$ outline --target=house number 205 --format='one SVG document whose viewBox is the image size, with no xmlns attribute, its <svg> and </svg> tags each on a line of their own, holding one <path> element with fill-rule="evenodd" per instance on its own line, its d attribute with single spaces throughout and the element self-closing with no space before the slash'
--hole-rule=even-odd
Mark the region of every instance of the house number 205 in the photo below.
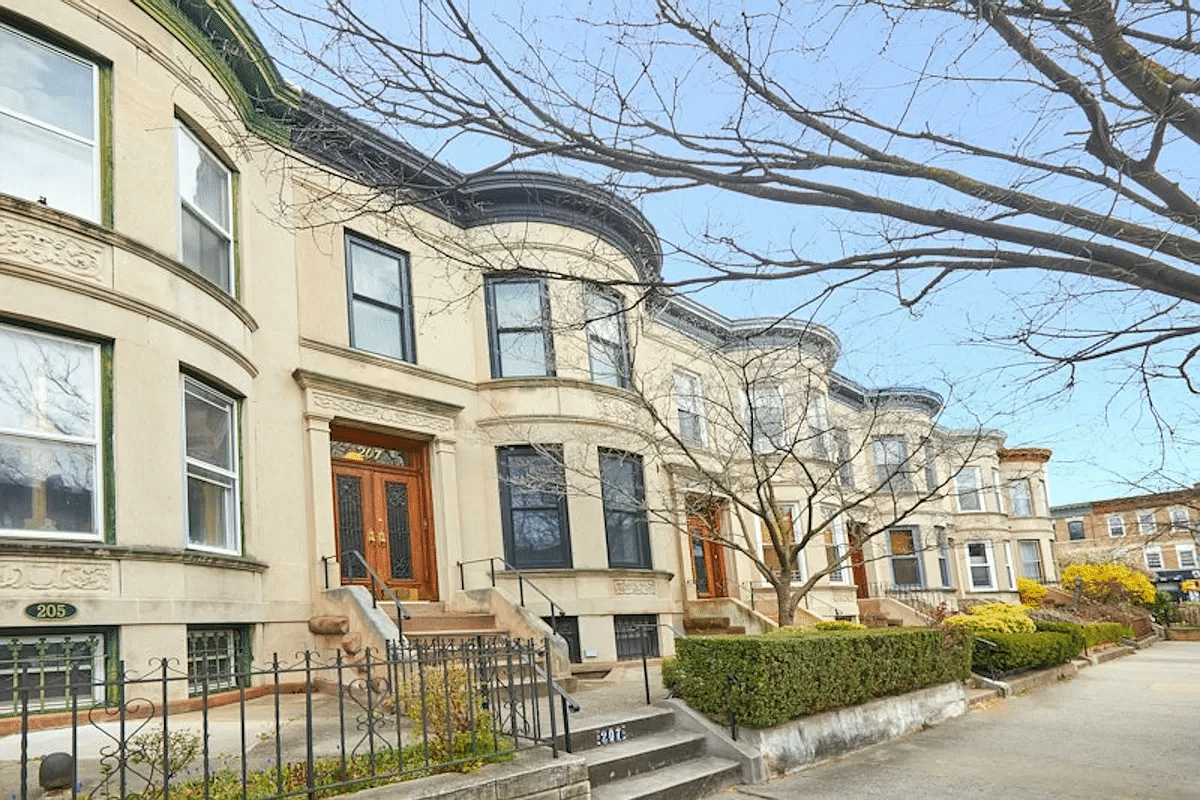
<svg viewBox="0 0 1200 800">
<path fill-rule="evenodd" d="M 25 615 L 31 619 L 40 620 L 62 620 L 69 619 L 75 616 L 77 612 L 76 607 L 69 603 L 34 603 L 25 607 Z"/>
</svg>

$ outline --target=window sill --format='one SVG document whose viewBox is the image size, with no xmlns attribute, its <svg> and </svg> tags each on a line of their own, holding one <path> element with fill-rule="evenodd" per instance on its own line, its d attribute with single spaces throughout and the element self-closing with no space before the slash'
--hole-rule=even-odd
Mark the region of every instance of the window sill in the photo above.
<svg viewBox="0 0 1200 800">
<path fill-rule="evenodd" d="M 266 563 L 246 557 L 191 550 L 145 547 L 115 546 L 97 542 L 37 541 L 21 538 L 0 538 L 6 557 L 50 557 L 81 560 L 123 560 L 180 563 L 187 565 L 206 566 L 264 573 L 269 567 Z"/>
</svg>

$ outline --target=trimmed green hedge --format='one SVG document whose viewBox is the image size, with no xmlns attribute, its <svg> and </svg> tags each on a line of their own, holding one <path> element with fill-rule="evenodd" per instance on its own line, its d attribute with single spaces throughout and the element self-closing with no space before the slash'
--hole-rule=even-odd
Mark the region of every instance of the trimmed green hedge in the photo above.
<svg viewBox="0 0 1200 800">
<path fill-rule="evenodd" d="M 1083 625 L 1087 647 L 1093 647 L 1102 644 L 1119 642 L 1123 638 L 1134 638 L 1134 632 L 1131 627 L 1122 623 L 1110 622 L 1103 622 Z"/>
<path fill-rule="evenodd" d="M 1082 638 L 1075 633 L 1052 632 L 1047 630 L 1034 633 L 991 633 L 978 637 L 975 643 L 973 669 L 978 672 L 997 673 L 1025 669 L 1042 669 L 1065 664 L 1082 651 Z M 996 648 L 988 647 L 982 640 L 992 643 Z"/>
<path fill-rule="evenodd" d="M 1036 621 L 1037 632 L 1050 632 L 1066 634 L 1070 636 L 1072 641 L 1072 646 L 1076 648 L 1076 655 L 1083 650 L 1087 643 L 1084 626 L 1078 623 L 1064 622 Z"/>
<path fill-rule="evenodd" d="M 732 705 L 738 723 L 754 727 L 768 727 L 808 715 L 969 677 L 971 658 L 971 638 L 960 633 L 926 628 L 902 628 L 859 631 L 816 633 L 799 636 L 688 637 L 676 640 L 678 693 L 692 706 L 724 721 Z"/>
</svg>

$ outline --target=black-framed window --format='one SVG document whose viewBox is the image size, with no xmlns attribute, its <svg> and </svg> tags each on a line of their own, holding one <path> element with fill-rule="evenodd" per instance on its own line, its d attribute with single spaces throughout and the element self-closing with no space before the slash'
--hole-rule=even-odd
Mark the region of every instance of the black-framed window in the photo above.
<svg viewBox="0 0 1200 800">
<path fill-rule="evenodd" d="M 416 361 L 409 256 L 405 253 L 347 232 L 345 250 L 349 304 L 350 342 L 352 347 L 409 362 Z"/>
<path fill-rule="evenodd" d="M 609 566 L 615 568 L 652 568 L 647 516 L 645 505 L 644 474 L 642 458 L 638 455 L 622 451 L 602 448 L 598 451 Z"/>
<path fill-rule="evenodd" d="M 622 388 L 630 387 L 630 360 L 623 300 L 619 295 L 596 285 L 587 285 L 584 291 L 584 298 L 591 378 L 594 382 Z"/>
<path fill-rule="evenodd" d="M 1082 520 L 1069 520 L 1067 524 L 1069 540 L 1074 541 L 1084 540 L 1086 538 L 1084 524 Z"/>
<path fill-rule="evenodd" d="M 570 568 L 572 564 L 562 453 L 560 445 L 498 447 L 497 453 L 505 558 L 517 568 Z"/>
<path fill-rule="evenodd" d="M 549 300 L 545 280 L 533 277 L 490 276 L 485 279 L 485 291 L 488 322 L 492 377 L 555 376 L 555 366 L 550 321 Z"/>
<path fill-rule="evenodd" d="M 652 614 L 641 615 L 614 615 L 613 620 L 617 660 L 623 661 L 640 659 L 643 655 L 656 658 L 660 656 L 657 616 Z"/>
<path fill-rule="evenodd" d="M 582 651 L 578 620 L 577 616 L 565 616 L 549 617 L 542 617 L 543 621 L 565 640 L 568 647 L 570 663 L 582 663 Z"/>
</svg>

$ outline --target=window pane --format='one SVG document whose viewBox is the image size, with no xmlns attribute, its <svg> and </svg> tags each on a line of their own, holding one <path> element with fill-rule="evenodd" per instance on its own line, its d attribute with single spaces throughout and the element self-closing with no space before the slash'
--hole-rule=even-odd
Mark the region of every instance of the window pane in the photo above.
<svg viewBox="0 0 1200 800">
<path fill-rule="evenodd" d="M 187 481 L 187 509 L 189 542 L 194 545 L 230 550 L 234 549 L 232 538 L 232 488 L 189 474 Z"/>
<path fill-rule="evenodd" d="M 641 459 L 634 454 L 601 450 L 600 455 L 602 494 L 610 567 L 650 568 L 650 558 Z"/>
<path fill-rule="evenodd" d="M 986 588 L 992 586 L 989 567 L 985 566 L 972 566 L 970 570 L 972 585 L 976 588 Z"/>
<path fill-rule="evenodd" d="M 589 348 L 591 368 L 591 377 L 594 382 L 617 387 L 622 387 L 626 385 L 626 371 L 622 346 L 604 340 L 594 339 L 589 342 Z"/>
<path fill-rule="evenodd" d="M 502 377 L 529 376 L 542 376 L 547 374 L 547 362 L 545 348 L 545 338 L 542 331 L 534 332 L 513 332 L 496 334 Z"/>
<path fill-rule="evenodd" d="M 1085 539 L 1084 527 L 1083 522 L 1078 520 L 1068 521 L 1068 532 L 1070 541 Z"/>
<path fill-rule="evenodd" d="M 563 494 L 564 477 L 562 465 L 552 456 L 529 447 L 498 450 L 498 459 L 506 554 L 515 566 L 563 567 L 571 564 Z"/>
<path fill-rule="evenodd" d="M 95 506 L 95 446 L 59 444 L 41 440 L 32 440 L 0 435 L 0 529 L 83 534 L 96 533 Z"/>
<path fill-rule="evenodd" d="M 186 440 L 187 457 L 233 472 L 234 461 L 232 437 L 232 408 L 229 402 L 213 395 L 197 385 L 189 383 L 185 396 Z"/>
<path fill-rule="evenodd" d="M 528 281 L 508 281 L 501 280 L 490 283 L 493 295 L 496 323 L 499 328 L 541 328 L 544 324 L 541 286 L 540 282 Z"/>
<path fill-rule="evenodd" d="M 230 254 L 229 240 L 211 227 L 187 207 L 182 207 L 181 212 L 181 261 L 186 265 L 213 283 L 228 291 L 231 287 Z"/>
<path fill-rule="evenodd" d="M 1037 541 L 1023 540 L 1019 542 L 1022 576 L 1041 582 L 1043 578 L 1041 562 L 1040 546 Z"/>
<path fill-rule="evenodd" d="M 94 139 L 95 111 L 94 66 L 75 59 L 6 28 L 0 26 L 0 107 L 32 118 L 42 123 L 55 126 L 87 140 Z"/>
<path fill-rule="evenodd" d="M 399 312 L 388 309 L 366 302 L 356 300 L 352 303 L 353 323 L 353 347 L 403 360 L 405 355 L 402 343 L 402 318 Z"/>
<path fill-rule="evenodd" d="M 96 201 L 95 154 L 94 147 L 45 130 L 0 113 L 0 139 L 4 144 L 4 160 L 0 175 L 0 191 L 34 201 L 44 196 L 48 206 L 91 220 L 97 219 Z"/>
<path fill-rule="evenodd" d="M 225 232 L 229 232 L 229 204 L 230 186 L 228 170 L 209 152 L 180 127 L 178 131 L 178 164 L 180 193 L 183 198 L 202 211 Z"/>
<path fill-rule="evenodd" d="M 398 309 L 405 306 L 400 261 L 395 257 L 382 253 L 377 250 L 352 243 L 350 247 L 353 290 L 355 294 L 365 296 Z"/>
<path fill-rule="evenodd" d="M 95 408 L 97 403 L 96 348 L 0 326 L 0 429 L 93 439 L 95 435 Z"/>
</svg>

